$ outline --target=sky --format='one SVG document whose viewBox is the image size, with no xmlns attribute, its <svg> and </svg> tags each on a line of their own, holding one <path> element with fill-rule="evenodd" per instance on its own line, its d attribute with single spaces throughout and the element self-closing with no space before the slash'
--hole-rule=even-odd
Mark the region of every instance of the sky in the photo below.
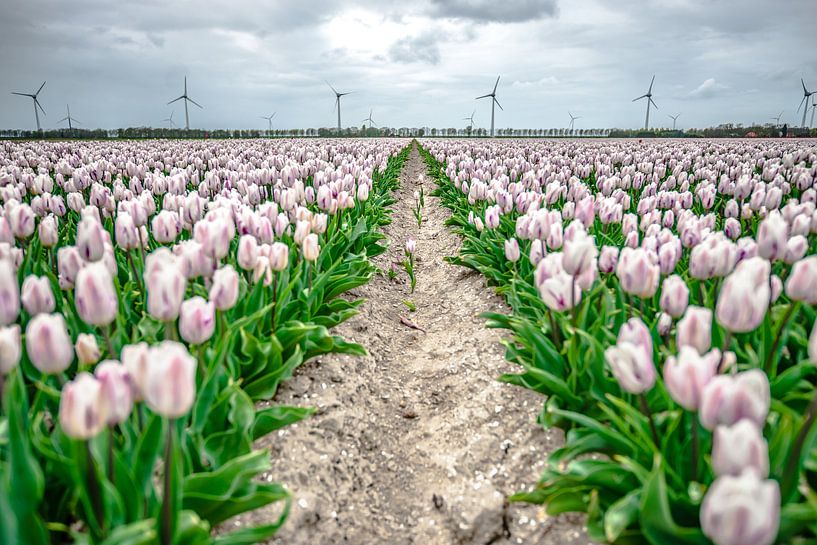
<svg viewBox="0 0 817 545">
<path fill-rule="evenodd" d="M 783 111 L 781 122 L 799 125 L 801 116 L 795 112 L 803 96 L 800 78 L 817 90 L 817 3 L 813 0 L 457 0 L 269 0 L 139 0 L 1 0 L 0 11 L 0 128 L 35 128 L 31 99 L 10 94 L 14 91 L 32 93 L 47 79 L 39 100 L 48 115 L 42 118 L 43 128 L 55 128 L 70 104 L 71 114 L 87 128 L 162 126 L 173 111 L 174 122 L 184 124 L 183 104 L 166 104 L 183 93 L 183 78 L 187 75 L 189 96 L 205 108 L 190 105 L 191 128 L 267 128 L 262 117 L 276 112 L 273 127 L 335 127 L 334 96 L 325 79 L 341 92 L 351 91 L 341 104 L 343 126 L 360 126 L 371 110 L 375 123 L 393 127 L 464 127 L 473 110 L 477 127 L 490 127 L 491 99 L 474 100 L 491 91 L 497 76 L 501 76 L 497 91 L 496 128 L 567 127 L 569 111 L 578 117 L 575 128 L 639 127 L 644 124 L 645 102 L 631 100 L 645 93 L 654 74 L 652 126 L 672 126 L 668 114 L 677 115 L 680 128 L 769 121 Z"/>
</svg>

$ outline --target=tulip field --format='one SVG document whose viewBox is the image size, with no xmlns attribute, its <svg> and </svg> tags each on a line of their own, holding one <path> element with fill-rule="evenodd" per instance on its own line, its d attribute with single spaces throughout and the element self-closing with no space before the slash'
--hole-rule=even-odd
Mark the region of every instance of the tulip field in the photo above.
<svg viewBox="0 0 817 545">
<path fill-rule="evenodd" d="M 424 156 L 442 201 L 452 212 L 449 222 L 464 239 L 460 253 L 451 260 L 482 272 L 510 304 L 511 314 L 487 313 L 488 327 L 507 329 L 506 357 L 521 370 L 500 380 L 546 395 L 538 422 L 565 430 L 565 445 L 547 456 L 546 470 L 536 485 L 511 497 L 512 501 L 544 504 L 548 513 L 585 512 L 589 538 L 608 543 L 767 545 L 774 543 L 814 543 L 817 537 L 817 334 L 814 324 L 817 299 L 817 145 L 812 141 L 661 141 L 506 142 L 432 141 L 424 143 Z"/>
<path fill-rule="evenodd" d="M 363 354 L 366 348 L 329 333 L 331 328 L 355 314 L 361 301 L 339 296 L 367 282 L 376 270 L 368 258 L 385 251 L 378 228 L 389 221 L 390 194 L 407 154 L 406 140 L 331 141 L 173 142 L 4 143 L 0 149 L 0 372 L 3 381 L 0 441 L 0 542 L 6 544 L 80 543 L 109 544 L 243 544 L 264 541 L 275 533 L 287 516 L 291 499 L 287 489 L 262 475 L 270 466 L 268 452 L 253 449 L 253 441 L 310 415 L 312 409 L 256 402 L 272 399 L 278 386 L 305 360 L 331 352 Z M 275 520 L 233 531 L 216 531 L 219 524 L 233 516 L 274 503 L 281 505 Z"/>
</svg>

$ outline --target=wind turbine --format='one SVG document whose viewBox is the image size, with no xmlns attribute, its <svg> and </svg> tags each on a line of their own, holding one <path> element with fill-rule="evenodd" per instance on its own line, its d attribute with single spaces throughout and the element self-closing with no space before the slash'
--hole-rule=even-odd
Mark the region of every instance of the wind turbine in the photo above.
<svg viewBox="0 0 817 545">
<path fill-rule="evenodd" d="M 81 124 L 81 122 L 75 118 L 72 117 L 70 113 L 70 109 L 68 105 L 66 105 L 67 112 L 67 116 L 64 118 L 58 121 L 57 123 L 63 123 L 61 122 L 68 120 L 69 130 L 73 130 L 72 122 L 76 123 Z"/>
<path fill-rule="evenodd" d="M 673 116 L 668 114 L 668 118 L 669 116 L 672 120 L 673 118 L 673 125 L 672 130 L 674 131 L 676 128 L 676 124 L 677 118 L 681 115 L 680 113 Z"/>
<path fill-rule="evenodd" d="M 568 113 L 571 120 L 569 125 L 569 129 L 572 135 L 572 132 L 574 128 L 574 120 L 582 118 L 579 116 L 573 116 L 571 112 L 569 110 Z"/>
<path fill-rule="evenodd" d="M 335 106 L 337 109 L 338 120 L 337 124 L 338 134 L 341 130 L 341 114 L 340 101 L 341 97 L 350 94 L 350 92 L 339 93 L 329 82 L 325 80 L 327 84 L 333 91 L 336 97 Z"/>
<path fill-rule="evenodd" d="M 493 137 L 494 135 L 494 124 L 495 110 L 494 105 L 499 106 L 501 110 L 505 111 L 504 110 L 496 98 L 496 92 L 500 76 L 498 76 L 494 87 L 492 92 L 488 94 L 482 96 L 476 97 L 476 101 L 477 100 L 490 97 L 492 98 L 491 119 L 491 125 L 490 136 Z"/>
<path fill-rule="evenodd" d="M 266 119 L 268 122 L 268 131 L 271 132 L 272 128 L 271 120 L 272 122 L 272 120 L 275 116 L 277 112 L 274 112 L 272 115 L 268 116 L 261 116 L 262 119 Z"/>
<path fill-rule="evenodd" d="M 462 118 L 464 119 L 462 120 L 468 120 L 470 121 L 470 125 L 473 129 L 474 123 L 474 121 L 475 109 L 469 117 Z"/>
<path fill-rule="evenodd" d="M 655 77 L 655 75 L 653 75 L 649 88 L 647 93 L 637 98 L 633 99 L 633 102 L 637 101 L 643 98 L 647 98 L 647 104 L 645 124 L 645 130 L 648 130 L 649 126 L 649 122 L 650 104 L 652 104 L 657 110 L 657 106 L 652 99 L 652 89 Z"/>
<path fill-rule="evenodd" d="M 809 127 L 813 127 L 814 123 L 814 120 L 815 110 L 817 110 L 817 99 L 812 99 L 812 111 L 810 123 Z"/>
<path fill-rule="evenodd" d="M 801 77 L 801 82 L 804 92 L 804 96 L 799 106 L 797 111 L 799 112 L 800 108 L 802 108 L 805 102 L 805 106 L 801 126 L 805 128 L 805 123 L 807 111 L 809 107 L 808 104 L 808 100 L 813 94 L 817 93 L 817 91 L 808 91 L 806 87 L 803 79 Z"/>
<path fill-rule="evenodd" d="M 370 108 L 370 113 L 368 117 L 362 120 L 365 122 L 368 121 L 369 123 L 369 128 L 373 127 L 371 126 L 373 125 L 377 126 L 377 124 L 373 122 L 372 115 L 373 112 Z"/>
<path fill-rule="evenodd" d="M 168 122 L 171 128 L 175 128 L 176 126 L 173 120 L 173 116 L 175 112 L 176 111 L 172 111 L 169 118 L 166 118 L 162 120 L 164 122 Z"/>
<path fill-rule="evenodd" d="M 188 107 L 187 103 L 190 102 L 202 109 L 204 108 L 192 99 L 188 97 L 187 92 L 186 75 L 184 81 L 184 93 L 179 97 L 169 102 L 168 101 L 168 105 L 180 100 L 184 100 L 185 112 L 185 117 L 186 121 L 185 130 L 189 130 L 189 120 Z"/>
<path fill-rule="evenodd" d="M 44 115 L 46 114 L 44 110 L 40 104 L 37 97 L 42 90 L 46 83 L 45 80 L 40 88 L 36 92 L 32 94 L 28 93 L 12 92 L 12 94 L 21 96 L 25 96 L 29 97 L 33 99 L 37 130 L 40 131 L 41 127 L 37 107 L 42 111 Z"/>
<path fill-rule="evenodd" d="M 779 125 L 780 119 L 782 116 L 784 112 L 782 110 L 778 116 L 774 116 L 769 119 L 771 119 L 775 120 L 777 125 Z"/>
</svg>

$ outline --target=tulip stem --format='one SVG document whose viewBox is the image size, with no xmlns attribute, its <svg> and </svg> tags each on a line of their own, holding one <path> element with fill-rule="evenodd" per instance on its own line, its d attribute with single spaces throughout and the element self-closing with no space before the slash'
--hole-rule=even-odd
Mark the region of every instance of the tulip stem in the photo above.
<svg viewBox="0 0 817 545">
<path fill-rule="evenodd" d="M 771 376 L 772 370 L 772 362 L 777 351 L 781 340 L 783 332 L 787 323 L 793 314 L 799 303 L 795 302 L 792 302 L 781 320 L 771 348 L 769 352 L 766 356 L 766 360 L 764 366 L 764 371 Z"/>
<path fill-rule="evenodd" d="M 142 280 L 138 273 L 133 260 L 130 248 L 126 253 L 127 259 L 133 275 L 134 277 L 134 281 L 139 287 L 140 293 L 144 298 L 145 294 L 142 284 Z"/>
<path fill-rule="evenodd" d="M 114 427 L 112 424 L 108 429 L 107 459 L 108 473 L 108 478 L 112 485 L 115 485 L 114 456 L 114 446 L 115 442 L 114 433 Z"/>
<path fill-rule="evenodd" d="M 654 420 L 653 414 L 649 406 L 646 396 L 643 393 L 639 395 L 642 410 L 648 419 L 653 439 L 657 448 L 660 450 L 660 444 L 657 431 Z"/>
<path fill-rule="evenodd" d="M 173 531 L 173 527 L 171 519 L 172 511 L 172 477 L 173 465 L 172 466 L 173 445 L 172 447 L 175 423 L 175 419 L 169 418 L 167 423 L 168 427 L 165 448 L 165 460 L 163 490 L 162 518 L 161 523 L 161 541 L 162 545 L 172 545 Z"/>
<path fill-rule="evenodd" d="M 177 338 L 174 321 L 167 321 L 164 328 L 165 340 L 171 340 L 175 341 Z"/>
<path fill-rule="evenodd" d="M 88 490 L 94 515 L 99 526 L 104 531 L 105 520 L 100 495 L 100 488 L 89 440 L 83 441 L 86 461 L 87 481 Z"/>
<path fill-rule="evenodd" d="M 797 483 L 799 475 L 800 461 L 803 446 L 814 422 L 817 418 L 817 394 L 812 399 L 804 415 L 803 423 L 793 444 L 782 479 L 782 497 L 784 504 L 794 488 Z"/>
<path fill-rule="evenodd" d="M 698 421 L 696 412 L 690 412 L 691 438 L 691 450 L 692 457 L 691 461 L 693 481 L 698 482 L 699 476 L 699 464 L 698 460 L 699 454 L 699 438 Z"/>
<path fill-rule="evenodd" d="M 562 343 L 559 329 L 558 329 L 556 321 L 552 311 L 548 310 L 548 314 L 555 341 L 561 346 Z"/>
<path fill-rule="evenodd" d="M 275 272 L 272 278 L 272 300 L 273 306 L 271 311 L 272 329 L 274 335 L 276 328 L 276 316 L 278 308 L 277 296 L 278 278 L 281 273 Z"/>
<path fill-rule="evenodd" d="M 112 359 L 117 359 L 118 357 L 114 350 L 113 344 L 111 338 L 111 328 L 110 324 L 106 324 L 102 329 L 103 336 L 105 340 L 109 358 Z"/>
<path fill-rule="evenodd" d="M 716 369 L 716 373 L 719 374 L 722 372 L 722 366 L 725 360 L 725 355 L 729 348 L 731 344 L 732 336 L 732 332 L 727 329 L 723 346 L 717 368 Z"/>
</svg>

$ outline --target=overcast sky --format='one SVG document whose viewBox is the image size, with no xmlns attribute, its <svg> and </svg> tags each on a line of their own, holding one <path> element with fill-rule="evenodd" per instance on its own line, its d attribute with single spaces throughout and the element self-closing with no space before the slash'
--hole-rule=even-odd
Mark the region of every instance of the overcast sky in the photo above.
<svg viewBox="0 0 817 545">
<path fill-rule="evenodd" d="M 651 125 L 671 126 L 668 114 L 680 114 L 679 127 L 709 126 L 725 122 L 765 122 L 783 110 L 782 122 L 801 122 L 795 111 L 803 95 L 800 78 L 817 90 L 817 1 L 809 0 L 374 0 L 356 2 L 295 0 L 251 1 L 0 0 L 0 127 L 33 128 L 32 100 L 11 95 L 11 91 L 33 92 L 47 79 L 40 100 L 47 113 L 42 126 L 52 129 L 65 114 L 66 102 L 83 127 L 159 126 L 175 110 L 174 121 L 184 124 L 184 106 L 166 103 L 182 93 L 183 77 L 188 76 L 189 95 L 205 108 L 190 107 L 191 127 L 265 128 L 261 116 L 277 112 L 274 127 L 335 126 L 334 96 L 323 80 L 327 79 L 340 91 L 355 91 L 342 99 L 343 126 L 360 125 L 372 108 L 375 122 L 390 126 L 460 127 L 475 108 L 476 126 L 490 125 L 490 101 L 473 99 L 490 91 L 498 74 L 502 77 L 496 94 L 505 111 L 497 110 L 496 127 L 567 127 L 569 110 L 580 116 L 576 128 L 643 126 L 645 104 L 630 101 L 646 92 L 653 73 L 656 77 L 652 95 L 659 109 L 651 113 Z"/>
</svg>

